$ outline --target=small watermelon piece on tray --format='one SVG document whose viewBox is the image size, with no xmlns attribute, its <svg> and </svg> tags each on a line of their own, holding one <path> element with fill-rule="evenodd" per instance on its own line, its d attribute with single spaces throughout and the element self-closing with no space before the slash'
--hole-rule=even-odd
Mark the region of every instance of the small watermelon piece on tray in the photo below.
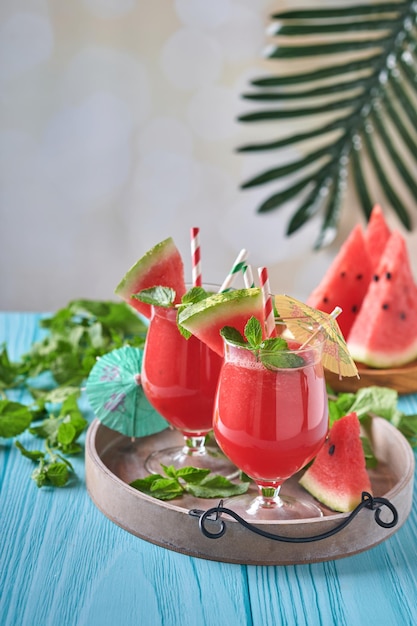
<svg viewBox="0 0 417 626">
<path fill-rule="evenodd" d="M 197 303 L 184 307 L 179 314 L 179 324 L 198 338 L 221 356 L 224 354 L 223 340 L 220 331 L 224 326 L 232 326 L 242 334 L 246 324 L 252 316 L 256 317 L 263 326 L 263 301 L 261 289 L 257 288 L 250 288 L 215 294 Z"/>
<path fill-rule="evenodd" d="M 384 368 L 400 366 L 410 362 L 417 358 L 417 287 L 414 281 L 405 240 L 398 231 L 393 231 L 386 246 L 377 271 L 365 297 L 362 307 L 351 329 L 347 342 L 351 355 L 354 360 L 375 368 Z"/>
<path fill-rule="evenodd" d="M 327 313 L 331 313 L 337 305 L 342 308 L 342 312 L 338 318 L 338 323 L 343 334 L 346 339 L 361 307 L 362 302 L 372 278 L 373 273 L 372 264 L 369 256 L 362 226 L 358 224 L 353 229 L 336 256 L 322 280 L 309 296 L 306 302 L 308 305 Z"/>
<path fill-rule="evenodd" d="M 310 466 L 304 473 L 299 482 L 308 492 L 320 502 L 335 511 L 342 512 L 352 511 L 361 502 L 363 491 L 372 494 L 372 489 L 370 479 L 366 469 L 366 464 L 360 434 L 360 423 L 355 411 L 334 422 L 329 432 L 328 438 Z"/>
<path fill-rule="evenodd" d="M 175 304 L 180 303 L 182 297 L 186 291 L 183 260 L 172 238 L 169 237 L 154 246 L 131 267 L 115 289 L 115 293 L 145 317 L 149 319 L 151 315 L 151 305 L 140 301 L 132 296 L 142 290 L 157 286 L 170 287 L 176 292 Z"/>
</svg>

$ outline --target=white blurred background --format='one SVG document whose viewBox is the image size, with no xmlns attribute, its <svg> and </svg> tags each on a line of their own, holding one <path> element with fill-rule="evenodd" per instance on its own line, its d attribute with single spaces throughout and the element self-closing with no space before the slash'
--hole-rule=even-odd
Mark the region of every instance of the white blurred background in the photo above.
<svg viewBox="0 0 417 626">
<path fill-rule="evenodd" d="M 237 116 L 249 108 L 241 97 L 250 79 L 274 71 L 274 62 L 262 60 L 271 12 L 297 2 L 258 0 L 10 0 L 2 0 L 0 7 L 0 310 L 53 311 L 75 298 L 114 299 L 113 290 L 128 268 L 154 244 L 171 235 L 184 257 L 188 279 L 191 275 L 189 227 L 200 226 L 203 279 L 221 283 L 242 246 L 248 249 L 251 266 L 268 265 L 272 290 L 303 298 L 313 289 L 355 222 L 364 221 L 352 191 L 348 191 L 339 235 L 331 247 L 319 253 L 312 251 L 319 224 L 315 219 L 290 239 L 284 235 L 292 206 L 260 216 L 255 208 L 270 190 L 265 186 L 249 192 L 238 189 L 243 180 L 274 164 L 274 154 L 263 153 L 259 156 L 236 154 L 236 148 L 249 140 L 266 137 L 272 126 L 236 123 Z M 417 232 L 407 236 L 414 271 L 417 275 Z M 402 229 L 392 212 L 386 211 L 391 226 Z M 375 192 L 375 202 L 385 203 Z M 285 135 L 293 122 L 286 122 Z"/>
</svg>

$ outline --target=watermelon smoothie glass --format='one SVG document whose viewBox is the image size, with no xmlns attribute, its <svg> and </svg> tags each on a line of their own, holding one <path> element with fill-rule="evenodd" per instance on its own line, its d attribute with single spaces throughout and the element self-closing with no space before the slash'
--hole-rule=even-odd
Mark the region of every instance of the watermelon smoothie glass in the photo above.
<svg viewBox="0 0 417 626">
<path fill-rule="evenodd" d="M 184 438 L 184 445 L 154 452 L 146 461 L 145 465 L 147 470 L 153 473 L 161 473 L 161 465 L 173 465 L 177 468 L 191 466 L 206 468 L 214 472 L 229 476 L 236 474 L 237 470 L 219 449 L 205 446 L 206 435 L 212 430 L 214 402 L 219 375 L 223 359 L 193 335 L 187 339 L 182 336 L 177 325 L 177 310 L 173 307 L 152 306 L 152 313 L 144 350 L 141 378 L 141 383 L 145 394 L 150 403 L 167 421 L 171 426 L 181 432 Z M 216 291 L 219 287 L 204 285 L 205 290 Z"/>
<path fill-rule="evenodd" d="M 299 519 L 322 516 L 322 512 L 315 504 L 280 496 L 281 484 L 312 460 L 324 443 L 328 430 L 328 407 L 325 381 L 321 358 L 323 340 L 319 332 L 313 336 L 310 343 L 302 347 L 293 341 L 288 341 L 288 349 L 282 352 L 301 356 L 296 367 L 273 366 L 274 353 L 262 353 L 262 359 L 250 349 L 229 343 L 225 339 L 225 359 L 220 376 L 214 415 L 214 433 L 219 446 L 232 462 L 256 483 L 258 492 L 257 498 L 249 493 L 232 499 L 229 503 L 232 509 L 247 519 Z"/>
</svg>

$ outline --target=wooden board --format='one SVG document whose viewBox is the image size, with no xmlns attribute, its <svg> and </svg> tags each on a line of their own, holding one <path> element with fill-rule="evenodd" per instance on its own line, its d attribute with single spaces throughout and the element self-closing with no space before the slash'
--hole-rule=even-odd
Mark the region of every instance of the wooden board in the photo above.
<svg viewBox="0 0 417 626">
<path fill-rule="evenodd" d="M 272 540 L 252 533 L 230 517 L 225 517 L 226 533 L 219 539 L 206 538 L 200 530 L 198 517 L 190 515 L 190 510 L 197 509 L 206 510 L 217 505 L 218 501 L 198 499 L 188 495 L 170 502 L 162 502 L 133 489 L 128 483 L 137 478 L 145 476 L 144 461 L 151 451 L 182 442 L 176 431 L 167 430 L 155 435 L 133 441 L 107 428 L 96 419 L 88 429 L 86 445 L 86 478 L 88 491 L 95 505 L 112 521 L 134 535 L 168 549 L 205 559 L 235 563 L 277 565 L 317 562 L 342 558 L 368 549 L 387 539 L 402 526 L 411 511 L 414 468 L 414 455 L 408 443 L 398 430 L 381 418 L 373 418 L 372 437 L 374 449 L 379 460 L 378 469 L 369 471 L 374 495 L 386 497 L 398 509 L 399 521 L 395 528 L 382 528 L 376 524 L 373 511 L 366 509 L 361 511 L 346 528 L 327 539 L 305 543 L 289 543 Z M 328 531 L 340 524 L 347 516 L 322 507 L 324 517 L 315 519 L 257 522 L 261 528 L 275 534 L 293 537 L 308 537 Z M 298 484 L 296 476 L 283 486 L 283 492 L 312 499 Z"/>
<path fill-rule="evenodd" d="M 389 387 L 398 391 L 399 394 L 407 394 L 417 392 L 417 360 L 411 363 L 401 367 L 388 369 L 373 369 L 357 362 L 357 366 L 360 378 L 352 377 L 347 377 L 339 379 L 338 375 L 330 371 L 326 371 L 326 380 L 335 392 L 356 392 L 358 389 L 375 385 L 385 387 Z"/>
</svg>

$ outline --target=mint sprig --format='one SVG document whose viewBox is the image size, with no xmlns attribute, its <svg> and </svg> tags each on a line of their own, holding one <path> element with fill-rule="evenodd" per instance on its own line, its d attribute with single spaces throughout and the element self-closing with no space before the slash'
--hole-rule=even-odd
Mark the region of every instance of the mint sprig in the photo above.
<svg viewBox="0 0 417 626">
<path fill-rule="evenodd" d="M 159 286 L 155 286 L 155 287 L 144 289 L 137 293 L 132 295 L 132 297 L 140 301 L 150 305 L 163 307 L 168 308 L 174 306 L 176 295 L 175 290 L 169 287 Z"/>
<path fill-rule="evenodd" d="M 185 493 L 189 493 L 195 497 L 202 498 L 216 498 L 229 497 L 243 494 L 249 489 L 249 482 L 238 483 L 234 483 L 223 476 L 211 473 L 208 469 L 189 467 L 177 469 L 173 466 L 168 466 L 162 465 L 165 476 L 160 474 L 152 474 L 145 477 L 134 480 L 129 485 L 147 495 L 163 500 L 171 500 L 180 497 Z"/>
<path fill-rule="evenodd" d="M 304 359 L 299 355 L 289 350 L 287 341 L 281 337 L 275 337 L 263 339 L 262 327 L 258 319 L 252 316 L 245 325 L 244 332 L 244 336 L 236 329 L 227 325 L 221 329 L 220 334 L 230 343 L 251 350 L 267 369 L 284 368 L 296 368 L 304 365 Z"/>
</svg>

